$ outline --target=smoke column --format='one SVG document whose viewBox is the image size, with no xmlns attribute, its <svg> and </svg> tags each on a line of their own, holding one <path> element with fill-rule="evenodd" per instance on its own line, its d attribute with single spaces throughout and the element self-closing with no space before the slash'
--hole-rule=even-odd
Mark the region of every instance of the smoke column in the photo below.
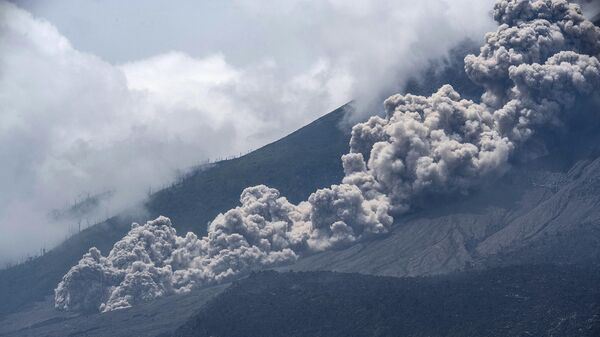
<svg viewBox="0 0 600 337">
<path fill-rule="evenodd" d="M 394 95 L 384 102 L 386 118 L 374 117 L 353 127 L 349 154 L 342 156 L 345 176 L 341 184 L 316 191 L 307 200 L 297 205 L 290 203 L 274 189 L 261 185 L 245 189 L 240 198 L 241 205 L 215 218 L 209 226 L 207 236 L 200 238 L 189 232 L 185 237 L 177 236 L 168 218 L 160 217 L 143 225 L 133 224 L 130 232 L 116 244 L 106 258 L 94 247 L 65 275 L 55 291 L 55 307 L 64 310 L 108 311 L 123 308 L 170 294 L 184 293 L 195 287 L 221 282 L 254 270 L 293 262 L 303 255 L 343 246 L 389 232 L 393 223 L 392 217 L 426 205 L 427 197 L 468 192 L 500 176 L 507 170 L 512 159 L 526 159 L 544 154 L 544 133 L 564 130 L 569 121 L 586 112 L 574 109 L 577 103 L 597 97 L 600 86 L 600 29 L 584 18 L 578 6 L 563 0 L 501 0 L 494 5 L 493 15 L 499 26 L 496 32 L 488 33 L 479 54 L 465 57 L 465 70 L 470 79 L 486 89 L 479 103 L 464 99 L 451 86 L 445 85 L 429 97 L 410 95 Z"/>
</svg>

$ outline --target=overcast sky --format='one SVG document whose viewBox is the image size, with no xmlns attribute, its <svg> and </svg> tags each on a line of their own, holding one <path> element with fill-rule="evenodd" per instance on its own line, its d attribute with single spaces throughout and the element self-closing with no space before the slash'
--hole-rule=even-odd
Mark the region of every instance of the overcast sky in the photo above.
<svg viewBox="0 0 600 337">
<path fill-rule="evenodd" d="M 177 171 L 207 160 L 247 151 L 271 142 L 354 98 L 369 112 L 379 109 L 379 97 L 399 87 L 407 76 L 425 65 L 428 59 L 443 57 L 448 49 L 466 38 L 477 40 L 494 27 L 489 15 L 493 0 L 385 0 L 179 1 L 117 1 L 49 0 L 0 2 L 0 162 L 0 263 L 52 246 L 64 238 L 71 220 L 54 221 L 48 216 L 52 210 L 59 210 L 88 194 L 113 192 L 100 208 L 88 216 L 92 222 L 130 206 L 142 199 L 150 187 L 155 189 L 172 181 Z"/>
</svg>

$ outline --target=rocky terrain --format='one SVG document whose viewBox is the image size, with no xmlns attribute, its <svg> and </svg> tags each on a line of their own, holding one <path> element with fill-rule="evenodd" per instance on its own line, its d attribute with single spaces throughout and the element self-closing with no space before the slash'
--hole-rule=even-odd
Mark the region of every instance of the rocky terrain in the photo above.
<svg viewBox="0 0 600 337">
<path fill-rule="evenodd" d="M 287 273 L 262 272 L 238 282 L 204 305 L 196 315 L 175 332 L 175 336 L 415 336 L 596 336 L 600 331 L 600 289 L 594 285 L 599 282 L 599 270 L 545 265 L 532 266 L 518 266 L 490 269 L 485 271 L 433 277 L 397 278 L 325 272 Z"/>
</svg>

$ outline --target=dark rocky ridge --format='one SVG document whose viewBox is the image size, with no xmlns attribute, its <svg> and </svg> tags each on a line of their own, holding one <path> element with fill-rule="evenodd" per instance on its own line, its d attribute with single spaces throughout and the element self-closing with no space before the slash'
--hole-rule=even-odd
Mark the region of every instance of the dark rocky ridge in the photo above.
<svg viewBox="0 0 600 337">
<path fill-rule="evenodd" d="M 485 271 L 424 278 L 395 278 L 325 272 L 287 273 L 262 272 L 238 282 L 203 306 L 199 313 L 174 333 L 179 337 L 204 336 L 235 337 L 252 336 L 453 336 L 597 336 L 600 332 L 600 270 L 546 265 L 531 266 L 525 265 L 491 269 Z"/>
</svg>

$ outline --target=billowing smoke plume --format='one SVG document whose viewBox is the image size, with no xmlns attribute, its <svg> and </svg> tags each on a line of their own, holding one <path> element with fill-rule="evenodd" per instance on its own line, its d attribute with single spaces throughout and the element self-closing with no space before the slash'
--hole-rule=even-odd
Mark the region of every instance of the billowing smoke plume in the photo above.
<svg viewBox="0 0 600 337">
<path fill-rule="evenodd" d="M 480 103 L 464 99 L 448 84 L 430 96 L 396 95 L 385 100 L 386 118 L 376 117 L 353 127 L 349 154 L 342 156 L 345 174 L 342 184 L 319 190 L 299 205 L 291 204 L 274 189 L 262 185 L 245 189 L 240 198 L 241 206 L 220 215 L 209 225 L 207 237 L 198 238 L 192 233 L 179 238 L 167 218 L 161 217 L 142 226 L 134 224 L 130 232 L 104 258 L 95 247 L 66 274 L 56 290 L 56 307 L 68 310 L 110 310 L 127 307 L 168 294 L 185 292 L 197 286 L 220 282 L 253 270 L 293 262 L 301 255 L 342 246 L 388 232 L 393 224 L 392 216 L 422 206 L 428 196 L 467 192 L 504 173 L 515 155 L 529 151 L 528 143 L 543 143 L 542 132 L 562 128 L 574 114 L 573 108 L 577 102 L 597 94 L 600 84 L 600 30 L 583 17 L 578 7 L 563 0 L 501 0 L 494 6 L 494 17 L 500 25 L 497 31 L 486 35 L 486 42 L 478 56 L 472 55 L 465 58 L 465 69 L 470 79 L 486 88 Z"/>
<path fill-rule="evenodd" d="M 577 6 L 562 0 L 505 0 L 497 2 L 494 8 L 494 18 L 500 25 L 497 31 L 486 35 L 486 42 L 478 56 L 470 55 L 465 58 L 465 69 L 470 79 L 486 88 L 481 103 L 465 100 L 449 85 L 444 86 L 431 96 L 395 95 L 385 101 L 387 118 L 373 117 L 368 121 L 354 126 L 352 134 L 351 151 L 369 156 L 367 168 L 377 190 L 390 198 L 394 212 L 404 212 L 417 205 L 427 196 L 460 192 L 464 193 L 503 172 L 514 154 L 527 149 L 527 143 L 536 136 L 536 130 L 561 127 L 569 118 L 570 110 L 578 100 L 595 93 L 600 86 L 600 65 L 596 56 L 600 51 L 600 29 L 584 18 Z"/>
<path fill-rule="evenodd" d="M 217 283 L 253 270 L 293 262 L 304 252 L 319 251 L 358 240 L 365 236 L 387 232 L 393 220 L 382 207 L 372 200 L 366 200 L 359 189 L 352 185 L 341 185 L 317 191 L 307 201 L 297 205 L 292 204 L 275 189 L 261 185 L 244 189 L 240 199 L 240 206 L 216 217 L 209 226 L 207 236 L 200 238 L 190 232 L 184 237 L 177 236 L 168 218 L 160 217 L 143 225 L 133 224 L 129 233 L 115 244 L 107 257 L 103 257 L 97 249 L 93 248 L 65 275 L 55 291 L 55 305 L 59 309 L 88 311 L 93 310 L 107 311 L 127 307 L 169 294 L 186 292 L 197 286 Z"/>
</svg>

